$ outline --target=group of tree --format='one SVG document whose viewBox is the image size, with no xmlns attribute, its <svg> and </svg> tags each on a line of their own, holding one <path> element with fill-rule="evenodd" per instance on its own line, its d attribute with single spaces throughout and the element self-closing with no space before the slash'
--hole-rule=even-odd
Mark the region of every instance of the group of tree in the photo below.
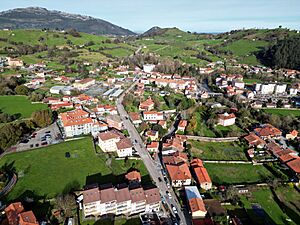
<svg viewBox="0 0 300 225">
<path fill-rule="evenodd" d="M 27 95 L 31 92 L 29 88 L 23 85 L 25 82 L 25 81 L 22 77 L 20 78 L 16 77 L 12 77 L 8 79 L 1 77 L 0 78 L 0 95 L 15 95 L 13 94 L 20 95 Z"/>
<path fill-rule="evenodd" d="M 258 54 L 258 58 L 265 64 L 274 68 L 284 68 L 300 70 L 300 35 L 294 35 L 279 41 L 275 44 L 265 49 Z"/>
</svg>

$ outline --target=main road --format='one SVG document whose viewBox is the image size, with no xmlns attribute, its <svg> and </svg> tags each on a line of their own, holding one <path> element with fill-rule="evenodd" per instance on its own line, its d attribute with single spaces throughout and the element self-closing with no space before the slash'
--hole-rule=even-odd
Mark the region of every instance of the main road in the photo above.
<svg viewBox="0 0 300 225">
<path fill-rule="evenodd" d="M 169 207 L 171 212 L 174 214 L 171 205 L 175 206 L 178 212 L 178 216 L 180 217 L 180 224 L 187 225 L 187 222 L 183 212 L 182 213 L 181 207 L 177 200 L 177 198 L 173 192 L 172 188 L 168 188 L 166 183 L 164 182 L 164 178 L 161 171 L 161 165 L 159 161 L 154 161 L 150 155 L 145 147 L 142 139 L 135 127 L 131 122 L 127 113 L 122 103 L 125 95 L 136 85 L 135 81 L 117 100 L 117 108 L 123 122 L 125 128 L 127 129 L 133 144 L 136 150 L 143 161 L 149 173 L 153 180 L 156 184 L 159 189 L 161 194 L 164 196 Z M 172 199 L 166 194 L 167 190 L 172 196 Z"/>
</svg>

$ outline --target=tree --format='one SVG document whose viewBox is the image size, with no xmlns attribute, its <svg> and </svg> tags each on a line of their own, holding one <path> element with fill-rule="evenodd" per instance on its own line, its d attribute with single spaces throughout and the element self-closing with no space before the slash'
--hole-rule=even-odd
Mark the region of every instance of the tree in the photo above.
<svg viewBox="0 0 300 225">
<path fill-rule="evenodd" d="M 75 200 L 73 196 L 69 194 L 68 194 L 64 196 L 59 196 L 57 197 L 55 203 L 56 201 L 56 207 L 57 209 L 62 211 L 62 213 L 61 215 L 63 219 L 63 221 L 69 217 L 73 217 L 76 213 L 76 208 L 77 208 Z"/>
<path fill-rule="evenodd" d="M 47 109 L 38 111 L 32 113 L 32 120 L 36 126 L 37 125 L 39 127 L 45 127 L 51 124 L 53 120 L 52 113 L 49 109 Z"/>
<path fill-rule="evenodd" d="M 21 95 L 28 95 L 30 93 L 30 89 L 27 87 L 23 85 L 18 85 L 17 87 L 16 85 L 15 92 L 16 94 Z"/>
</svg>

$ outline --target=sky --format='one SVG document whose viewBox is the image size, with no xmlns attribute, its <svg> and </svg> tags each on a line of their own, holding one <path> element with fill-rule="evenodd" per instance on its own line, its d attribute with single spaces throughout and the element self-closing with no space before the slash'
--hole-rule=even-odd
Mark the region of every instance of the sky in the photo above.
<svg viewBox="0 0 300 225">
<path fill-rule="evenodd" d="M 154 26 L 165 27 L 177 27 L 185 31 L 200 32 L 221 32 L 245 28 L 275 28 L 280 26 L 300 30 L 300 0 L 84 0 L 1 0 L 0 11 L 17 8 L 33 6 L 44 7 L 48 9 L 64 11 L 69 13 L 73 13 L 91 16 L 105 20 L 136 32 L 143 32 Z"/>
</svg>

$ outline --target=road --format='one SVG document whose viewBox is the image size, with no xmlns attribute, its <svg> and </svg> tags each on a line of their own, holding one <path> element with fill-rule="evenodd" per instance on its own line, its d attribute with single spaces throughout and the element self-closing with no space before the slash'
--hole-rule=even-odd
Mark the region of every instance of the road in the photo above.
<svg viewBox="0 0 300 225">
<path fill-rule="evenodd" d="M 146 149 L 144 145 L 143 141 L 135 127 L 131 122 L 127 113 L 122 104 L 124 96 L 134 87 L 136 83 L 134 83 L 131 87 L 124 92 L 117 100 L 117 108 L 123 122 L 124 126 L 128 131 L 134 147 L 143 161 L 149 173 L 153 180 L 156 184 L 160 191 L 161 195 L 163 195 L 169 207 L 171 212 L 173 213 L 172 209 L 171 204 L 177 208 L 178 214 L 180 218 L 180 224 L 186 225 L 187 223 L 186 219 L 183 213 L 175 195 L 171 187 L 170 190 L 164 180 L 164 178 L 161 171 L 162 167 L 159 161 L 154 161 Z M 172 197 L 171 200 L 166 193 L 167 191 L 171 193 Z M 160 177 L 161 183 L 159 180 Z"/>
</svg>

